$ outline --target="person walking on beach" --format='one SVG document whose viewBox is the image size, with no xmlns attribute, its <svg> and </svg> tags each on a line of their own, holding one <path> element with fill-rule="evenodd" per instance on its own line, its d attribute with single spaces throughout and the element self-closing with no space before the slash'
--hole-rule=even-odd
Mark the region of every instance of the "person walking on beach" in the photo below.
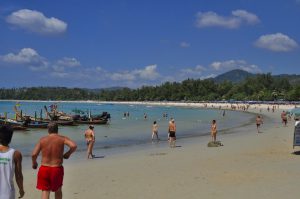
<svg viewBox="0 0 300 199">
<path fill-rule="evenodd" d="M 93 148 L 95 141 L 94 126 L 92 125 L 90 125 L 88 129 L 85 132 L 85 138 L 87 146 L 87 159 L 93 158 L 95 157 L 92 152 L 93 150 Z"/>
<path fill-rule="evenodd" d="M 158 125 L 156 121 L 154 121 L 152 127 L 152 142 L 154 140 L 154 136 L 156 136 L 157 141 L 159 141 L 158 134 Z"/>
<path fill-rule="evenodd" d="M 21 152 L 9 147 L 13 134 L 13 131 L 11 127 L 5 125 L 0 127 L 0 198 L 3 199 L 15 199 L 15 192 L 13 180 L 14 174 L 15 176 L 16 183 L 19 189 L 19 198 L 22 198 L 25 194 L 23 186 L 22 162 L 22 156 Z"/>
<path fill-rule="evenodd" d="M 216 120 L 212 120 L 211 129 L 211 137 L 213 142 L 216 142 L 217 128 Z"/>
<path fill-rule="evenodd" d="M 285 111 L 284 110 L 281 114 L 282 124 L 283 122 L 284 126 L 287 126 L 287 115 Z"/>
<path fill-rule="evenodd" d="M 169 123 L 169 127 L 168 129 L 169 135 L 168 133 L 169 142 L 169 146 L 172 148 L 176 147 L 176 128 L 175 119 L 174 121 L 173 117 Z"/>
<path fill-rule="evenodd" d="M 37 180 L 37 184 L 36 188 L 42 191 L 42 199 L 49 199 L 50 195 L 50 191 L 55 192 L 55 199 L 62 199 L 62 189 L 64 173 L 64 169 L 62 165 L 63 163 L 63 159 L 68 159 L 71 155 L 77 148 L 77 144 L 67 137 L 58 134 L 58 126 L 56 122 L 52 122 L 48 124 L 48 135 L 41 138 L 35 147 L 32 153 L 32 168 L 35 169 L 38 167 L 37 158 L 42 151 L 41 165 L 38 172 Z M 66 144 L 70 149 L 64 154 L 64 147 Z"/>
<path fill-rule="evenodd" d="M 260 133 L 259 128 L 260 130 L 260 126 L 263 124 L 263 120 L 261 116 L 259 114 L 256 118 L 257 134 L 258 133 Z"/>
</svg>

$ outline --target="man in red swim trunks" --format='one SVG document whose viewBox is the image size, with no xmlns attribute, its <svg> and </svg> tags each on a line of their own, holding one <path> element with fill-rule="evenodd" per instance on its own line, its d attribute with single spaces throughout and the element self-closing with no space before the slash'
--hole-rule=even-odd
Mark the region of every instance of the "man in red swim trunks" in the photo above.
<svg viewBox="0 0 300 199">
<path fill-rule="evenodd" d="M 54 123 L 49 123 L 48 128 L 48 136 L 42 137 L 36 145 L 32 153 L 32 168 L 35 169 L 38 167 L 37 158 L 40 152 L 42 152 L 41 166 L 40 166 L 37 179 L 37 189 L 42 190 L 42 199 L 49 199 L 50 191 L 55 192 L 55 199 L 62 199 L 62 192 L 61 188 L 63 184 L 64 169 L 62 165 L 63 163 L 63 159 L 68 159 L 72 153 L 76 150 L 77 146 L 74 142 L 67 137 L 58 135 L 58 124 Z M 64 152 L 64 145 L 68 145 L 69 149 L 65 154 Z"/>
</svg>

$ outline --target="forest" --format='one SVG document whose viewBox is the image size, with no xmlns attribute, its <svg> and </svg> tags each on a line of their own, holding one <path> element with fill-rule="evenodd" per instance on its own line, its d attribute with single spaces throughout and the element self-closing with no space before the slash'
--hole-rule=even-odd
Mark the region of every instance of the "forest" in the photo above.
<svg viewBox="0 0 300 199">
<path fill-rule="evenodd" d="M 89 100 L 114 101 L 200 101 L 233 100 L 238 100 L 243 101 L 247 100 L 264 101 L 282 100 L 295 101 L 300 101 L 300 84 L 290 84 L 289 79 L 284 77 L 280 78 L 275 78 L 270 73 L 266 74 L 260 74 L 246 78 L 245 80 L 238 83 L 233 83 L 227 80 L 217 84 L 213 79 L 206 79 L 202 80 L 198 79 L 188 79 L 181 82 L 166 82 L 160 85 L 154 86 L 145 86 L 135 89 L 126 88 L 110 89 L 91 89 L 77 88 L 55 87 L 42 87 L 20 88 L 0 88 L 0 99 L 5 100 Z"/>
</svg>

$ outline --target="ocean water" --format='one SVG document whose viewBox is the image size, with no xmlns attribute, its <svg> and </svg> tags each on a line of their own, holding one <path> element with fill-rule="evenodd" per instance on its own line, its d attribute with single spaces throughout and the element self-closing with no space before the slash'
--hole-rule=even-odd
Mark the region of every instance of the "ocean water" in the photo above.
<svg viewBox="0 0 300 199">
<path fill-rule="evenodd" d="M 253 115 L 245 112 L 227 111 L 225 116 L 222 115 L 223 111 L 214 109 L 204 109 L 187 107 L 132 105 L 98 103 L 58 102 L 59 110 L 68 113 L 75 114 L 71 111 L 75 109 L 86 110 L 90 110 L 92 114 L 100 114 L 105 111 L 111 114 L 111 122 L 107 125 L 95 125 L 95 133 L 96 137 L 95 150 L 100 150 L 120 152 L 129 147 L 145 144 L 151 145 L 151 132 L 153 121 L 157 121 L 159 128 L 159 136 L 162 143 L 166 142 L 167 136 L 168 122 L 171 117 L 175 118 L 177 129 L 176 134 L 179 142 L 183 138 L 207 135 L 209 134 L 211 122 L 214 118 L 217 122 L 219 133 L 223 129 L 230 129 L 248 123 L 253 119 Z M 43 136 L 47 135 L 47 129 L 33 129 L 28 131 L 15 131 L 11 146 L 20 150 L 25 157 L 29 157 L 32 150 L 37 141 Z M 59 126 L 59 133 L 69 137 L 77 143 L 79 152 L 87 150 L 84 139 L 84 132 L 88 127 L 88 125 L 79 125 L 77 126 Z M 42 110 L 45 105 L 50 106 L 53 102 L 20 102 L 19 108 L 25 114 L 34 116 L 35 110 L 39 118 L 41 108 Z M 0 114 L 3 115 L 5 111 L 11 119 L 14 116 L 13 106 L 17 103 L 14 101 L 0 101 Z M 129 112 L 130 116 L 126 118 L 123 117 L 124 112 Z M 168 113 L 168 118 L 163 118 L 163 113 Z M 144 119 L 144 114 L 147 114 L 147 119 Z M 45 112 L 43 109 L 43 117 L 45 117 Z"/>
</svg>

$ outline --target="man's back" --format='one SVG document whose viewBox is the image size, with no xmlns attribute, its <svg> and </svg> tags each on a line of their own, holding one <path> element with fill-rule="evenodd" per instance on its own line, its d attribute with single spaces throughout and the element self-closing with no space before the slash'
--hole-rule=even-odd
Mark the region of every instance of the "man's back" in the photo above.
<svg viewBox="0 0 300 199">
<path fill-rule="evenodd" d="M 6 198 L 10 199 L 11 198 L 15 198 L 15 192 L 13 180 L 14 174 L 14 166 L 13 157 L 15 150 L 11 148 L 8 149 L 8 150 L 4 152 L 0 151 L 0 196 L 1 199 L 3 198 L 7 199 Z"/>
<path fill-rule="evenodd" d="M 65 137 L 57 134 L 48 134 L 50 135 L 44 137 L 40 139 L 40 144 L 42 155 L 42 162 L 41 160 L 42 165 L 47 166 L 61 166 L 63 162 L 64 145 L 65 141 Z"/>
</svg>

